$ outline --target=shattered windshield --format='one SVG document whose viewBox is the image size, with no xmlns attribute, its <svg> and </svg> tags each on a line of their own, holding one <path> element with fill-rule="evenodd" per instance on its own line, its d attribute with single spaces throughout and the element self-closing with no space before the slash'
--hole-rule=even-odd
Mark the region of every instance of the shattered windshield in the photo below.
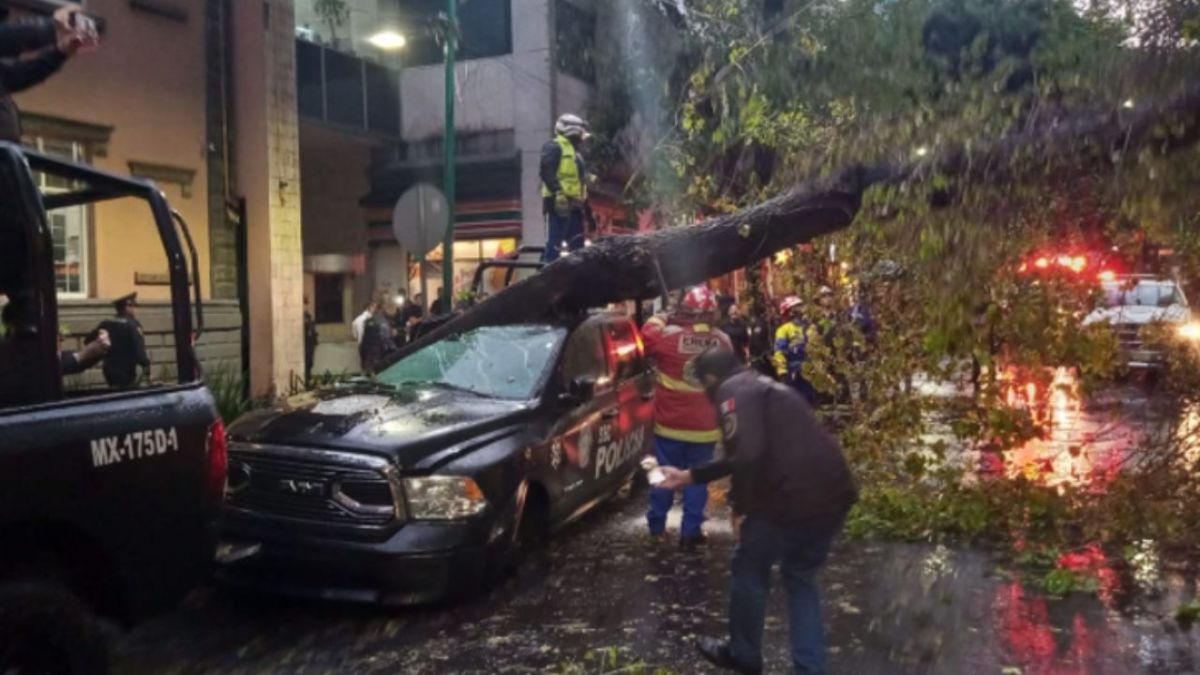
<svg viewBox="0 0 1200 675">
<path fill-rule="evenodd" d="M 523 400 L 533 397 L 566 334 L 565 329 L 544 325 L 512 325 L 483 327 L 441 340 L 398 361 L 377 375 L 377 380 L 388 385 L 426 384 L 461 390 L 492 398 Z"/>
<path fill-rule="evenodd" d="M 1109 308 L 1134 306 L 1157 307 L 1168 307 L 1183 303 L 1182 297 L 1174 283 L 1166 282 L 1153 282 L 1143 281 L 1133 285 L 1119 282 L 1107 283 L 1103 284 L 1104 305 Z"/>
</svg>

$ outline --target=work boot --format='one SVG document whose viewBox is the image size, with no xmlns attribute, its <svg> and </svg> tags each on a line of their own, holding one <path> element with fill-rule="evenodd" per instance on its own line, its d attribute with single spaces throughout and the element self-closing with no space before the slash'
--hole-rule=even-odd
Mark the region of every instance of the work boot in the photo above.
<svg viewBox="0 0 1200 675">
<path fill-rule="evenodd" d="M 709 637 L 698 637 L 695 644 L 697 649 L 704 658 L 717 667 L 746 675 L 762 675 L 762 666 L 751 666 L 736 661 L 730 653 L 727 642 Z"/>
<path fill-rule="evenodd" d="M 694 537 L 681 538 L 679 546 L 682 551 L 687 552 L 693 552 L 700 548 L 705 546 L 708 542 L 708 537 L 702 533 Z"/>
</svg>

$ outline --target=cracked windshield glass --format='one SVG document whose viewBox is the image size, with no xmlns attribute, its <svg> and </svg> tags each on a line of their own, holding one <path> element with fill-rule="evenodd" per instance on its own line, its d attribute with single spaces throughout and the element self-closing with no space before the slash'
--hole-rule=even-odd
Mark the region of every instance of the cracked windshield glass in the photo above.
<svg viewBox="0 0 1200 675">
<path fill-rule="evenodd" d="M 445 386 L 492 398 L 519 400 L 529 399 L 543 382 L 549 366 L 556 355 L 565 334 L 563 330 L 548 326 L 504 326 L 482 328 L 444 339 L 403 358 L 376 375 L 377 381 L 396 386 L 415 385 Z"/>
</svg>

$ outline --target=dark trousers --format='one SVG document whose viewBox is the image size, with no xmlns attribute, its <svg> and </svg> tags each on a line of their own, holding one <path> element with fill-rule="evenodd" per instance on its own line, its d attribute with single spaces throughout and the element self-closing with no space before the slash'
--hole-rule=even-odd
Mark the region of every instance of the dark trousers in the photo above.
<svg viewBox="0 0 1200 675">
<path fill-rule="evenodd" d="M 568 251 L 576 251 L 584 246 L 583 214 L 577 209 L 571 209 L 569 216 L 560 216 L 551 211 L 549 215 L 549 231 L 543 258 L 543 262 L 552 262 L 558 259 L 563 252 L 564 248 Z"/>
<path fill-rule="evenodd" d="M 816 408 L 818 401 L 818 395 L 814 386 L 808 381 L 798 371 L 789 373 L 785 381 L 794 389 L 809 403 L 810 407 Z"/>
<path fill-rule="evenodd" d="M 845 518 L 845 511 L 834 514 L 812 518 L 786 528 L 760 517 L 748 516 L 742 525 L 738 544 L 733 555 L 729 622 L 731 655 L 742 664 L 756 666 L 762 663 L 761 644 L 772 568 L 779 563 L 787 598 L 792 659 L 796 673 L 825 673 L 825 646 L 818 590 L 815 581 L 816 573 L 826 560 L 834 538 L 841 529 Z"/>
</svg>

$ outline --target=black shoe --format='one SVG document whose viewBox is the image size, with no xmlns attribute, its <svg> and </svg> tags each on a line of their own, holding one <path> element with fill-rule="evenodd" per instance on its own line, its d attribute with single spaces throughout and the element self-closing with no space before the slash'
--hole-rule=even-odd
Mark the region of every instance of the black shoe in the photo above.
<svg viewBox="0 0 1200 675">
<path fill-rule="evenodd" d="M 697 549 L 706 545 L 708 541 L 707 535 L 701 534 L 695 537 L 681 538 L 680 543 L 680 549 L 687 552 L 695 551 Z"/>
<path fill-rule="evenodd" d="M 749 666 L 736 661 L 730 653 L 726 642 L 710 637 L 698 637 L 695 646 L 702 656 L 708 661 L 719 668 L 730 670 L 746 675 L 762 675 L 762 666 Z"/>
</svg>

